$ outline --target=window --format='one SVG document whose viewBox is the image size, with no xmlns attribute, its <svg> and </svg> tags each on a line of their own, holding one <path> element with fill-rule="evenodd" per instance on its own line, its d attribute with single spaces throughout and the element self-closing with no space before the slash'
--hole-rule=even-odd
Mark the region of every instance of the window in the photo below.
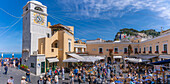
<svg viewBox="0 0 170 84">
<path fill-rule="evenodd" d="M 159 47 L 160 46 L 156 45 L 156 49 L 155 53 L 159 53 Z"/>
<path fill-rule="evenodd" d="M 92 51 L 96 51 L 96 49 L 92 49 Z"/>
<path fill-rule="evenodd" d="M 135 50 L 135 54 L 138 54 L 138 48 L 133 49 Z"/>
<path fill-rule="evenodd" d="M 81 53 L 81 48 L 78 48 L 78 53 Z"/>
<path fill-rule="evenodd" d="M 71 40 L 69 38 L 68 43 L 68 51 L 71 52 Z"/>
<path fill-rule="evenodd" d="M 149 51 L 149 53 L 152 53 L 152 46 L 150 46 Z"/>
<path fill-rule="evenodd" d="M 165 44 L 163 45 L 163 49 L 162 53 L 168 54 L 167 53 L 167 44 Z"/>
<path fill-rule="evenodd" d="M 55 48 L 58 48 L 58 43 L 55 43 Z"/>
<path fill-rule="evenodd" d="M 28 9 L 28 7 L 26 7 L 25 11 L 29 10 Z"/>
<path fill-rule="evenodd" d="M 38 7 L 36 7 L 33 9 L 43 12 L 42 8 Z"/>
<path fill-rule="evenodd" d="M 109 49 L 106 49 L 106 51 L 109 51 Z"/>
<path fill-rule="evenodd" d="M 50 34 L 48 32 L 47 35 L 48 39 L 50 36 Z"/>
<path fill-rule="evenodd" d="M 164 51 L 167 51 L 167 44 L 164 44 Z"/>
<path fill-rule="evenodd" d="M 118 54 L 118 48 L 114 48 L 114 53 L 117 54 Z"/>
<path fill-rule="evenodd" d="M 99 53 L 103 53 L 103 48 L 99 48 Z"/>
<path fill-rule="evenodd" d="M 127 48 L 124 48 L 124 53 L 127 53 Z"/>
<path fill-rule="evenodd" d="M 145 46 L 144 49 L 143 53 L 145 53 L 146 49 L 145 51 Z"/>
<path fill-rule="evenodd" d="M 31 67 L 34 68 L 34 63 L 31 63 Z"/>
<path fill-rule="evenodd" d="M 139 53 L 141 53 L 141 48 L 139 48 Z"/>
<path fill-rule="evenodd" d="M 54 49 L 51 49 L 51 52 L 54 52 Z"/>
</svg>

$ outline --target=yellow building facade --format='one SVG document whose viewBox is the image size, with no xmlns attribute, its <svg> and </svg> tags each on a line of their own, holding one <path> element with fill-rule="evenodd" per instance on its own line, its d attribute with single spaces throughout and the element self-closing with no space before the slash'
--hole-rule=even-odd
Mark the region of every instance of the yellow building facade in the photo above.
<svg viewBox="0 0 170 84">
<path fill-rule="evenodd" d="M 63 60 L 67 59 L 67 53 L 70 52 L 74 52 L 74 27 L 70 26 L 65 26 L 61 24 L 58 24 L 54 25 L 48 27 L 51 28 L 52 36 L 50 37 L 40 38 L 38 44 L 38 54 L 45 54 L 46 60 L 47 58 L 46 62 L 46 66 L 48 69 L 52 67 L 55 68 L 57 66 L 61 67 L 62 66 L 66 66 L 66 63 L 63 63 Z M 51 58 L 57 58 L 58 60 L 53 63 L 49 63 L 48 58 L 50 59 Z"/>
<path fill-rule="evenodd" d="M 149 40 L 143 41 L 141 43 L 140 39 L 134 40 L 132 41 L 134 42 L 125 42 L 117 41 L 111 42 L 107 42 L 101 39 L 91 40 L 87 40 L 86 44 L 87 46 L 87 50 L 88 54 L 94 55 L 98 55 L 110 57 L 113 56 L 113 57 L 116 56 L 120 56 L 124 57 L 128 56 L 128 46 L 130 45 L 132 46 L 132 50 L 133 52 L 129 55 L 132 56 L 142 55 L 145 56 L 155 56 L 165 59 L 169 59 L 170 57 L 170 33 L 167 33 L 162 35 Z M 152 60 L 155 61 L 157 60 Z"/>
</svg>

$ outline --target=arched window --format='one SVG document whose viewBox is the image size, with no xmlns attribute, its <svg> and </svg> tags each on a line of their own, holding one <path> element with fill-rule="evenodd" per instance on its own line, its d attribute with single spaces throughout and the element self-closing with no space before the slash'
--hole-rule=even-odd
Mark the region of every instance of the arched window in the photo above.
<svg viewBox="0 0 170 84">
<path fill-rule="evenodd" d="M 43 12 L 42 8 L 38 7 L 36 7 L 33 9 Z"/>
</svg>

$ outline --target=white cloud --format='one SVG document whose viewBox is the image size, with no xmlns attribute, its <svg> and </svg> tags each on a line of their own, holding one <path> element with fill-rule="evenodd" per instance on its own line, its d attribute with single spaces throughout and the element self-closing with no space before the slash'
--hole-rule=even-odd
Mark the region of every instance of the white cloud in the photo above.
<svg viewBox="0 0 170 84">
<path fill-rule="evenodd" d="M 64 10 L 66 10 L 73 11 L 76 16 L 78 15 L 83 16 L 93 17 L 100 18 L 104 18 L 109 17 L 107 18 L 114 17 L 120 17 L 124 15 L 126 13 L 131 12 L 135 12 L 146 9 L 152 11 L 159 14 L 158 15 L 158 16 L 166 19 L 170 19 L 170 8 L 169 1 L 167 0 L 62 0 L 59 2 L 63 4 Z"/>
</svg>

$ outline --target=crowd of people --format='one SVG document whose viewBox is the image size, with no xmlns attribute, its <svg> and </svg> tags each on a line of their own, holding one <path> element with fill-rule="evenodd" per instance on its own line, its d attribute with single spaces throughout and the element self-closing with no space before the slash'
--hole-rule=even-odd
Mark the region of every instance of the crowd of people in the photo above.
<svg viewBox="0 0 170 84">
<path fill-rule="evenodd" d="M 102 62 L 98 62 L 100 63 L 88 64 L 84 64 L 80 66 L 77 66 L 70 68 L 68 76 L 64 73 L 66 73 L 65 67 L 57 68 L 54 70 L 53 71 L 51 67 L 45 74 L 46 75 L 41 76 L 37 82 L 37 84 L 60 84 L 61 79 L 63 81 L 67 80 L 67 84 L 68 82 L 71 84 L 77 83 L 82 84 L 82 83 L 95 84 L 119 84 L 117 83 L 126 84 L 149 84 L 162 83 L 162 79 L 161 77 L 157 77 L 155 73 L 154 73 L 155 71 L 153 66 L 148 66 L 144 64 L 127 63 L 126 66 L 122 66 L 121 64 L 110 64 Z M 8 71 L 8 67 L 17 68 L 15 69 L 20 69 L 20 63 L 21 61 L 17 59 L 11 60 L 13 59 L 6 60 L 8 61 L 1 60 L 0 64 L 2 65 L 0 66 L 4 66 L 4 74 L 6 75 Z M 30 74 L 30 69 L 27 69 L 26 74 L 25 76 L 22 76 L 21 80 L 21 84 L 24 84 L 31 83 Z M 13 84 L 14 80 L 15 79 L 11 76 L 8 80 L 8 84 Z M 93 66 L 88 66 L 91 65 Z"/>
<path fill-rule="evenodd" d="M 59 84 L 59 81 L 62 80 L 69 80 L 70 84 L 74 84 L 75 82 L 80 84 L 84 83 L 93 84 L 119 84 L 117 83 L 126 84 L 154 84 L 160 82 L 161 82 L 161 78 L 157 79 L 156 76 L 155 72 L 154 74 L 154 70 L 153 66 L 142 65 L 136 64 L 129 64 L 124 68 L 121 66 L 120 65 L 103 63 L 101 62 L 102 63 L 97 63 L 95 64 L 91 67 L 85 66 L 87 65 L 82 66 L 78 66 L 71 69 L 69 74 L 69 78 L 65 78 L 65 71 L 63 67 L 60 69 L 61 68 L 57 68 L 53 72 L 51 68 L 48 72 L 46 72 L 44 77 L 42 76 L 41 75 L 39 81 L 38 79 L 38 84 Z M 123 71 L 124 69 L 128 69 L 128 71 L 127 73 L 123 73 Z M 158 80 L 158 82 L 155 81 Z"/>
<path fill-rule="evenodd" d="M 8 67 L 10 67 L 20 69 L 21 59 L 16 59 L 18 58 L 15 59 L 9 58 L 7 59 L 0 59 L 0 66 L 3 67 L 4 65 L 4 70 L 5 72 L 3 74 L 7 75 L 8 71 Z"/>
</svg>

